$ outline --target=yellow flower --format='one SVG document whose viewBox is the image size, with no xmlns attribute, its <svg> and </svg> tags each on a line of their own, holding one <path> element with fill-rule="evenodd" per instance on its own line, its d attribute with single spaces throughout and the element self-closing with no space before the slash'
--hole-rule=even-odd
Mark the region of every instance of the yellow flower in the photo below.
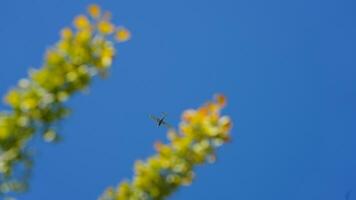
<svg viewBox="0 0 356 200">
<path fill-rule="evenodd" d="M 110 47 L 107 47 L 103 48 L 102 53 L 101 51 L 101 56 L 105 57 L 103 56 L 113 57 L 115 53 L 115 49 L 109 46 Z"/>
<path fill-rule="evenodd" d="M 9 92 L 5 98 L 5 102 L 10 105 L 14 107 L 16 107 L 20 104 L 21 98 L 20 94 L 15 90 L 13 90 Z"/>
<path fill-rule="evenodd" d="M 75 71 L 71 71 L 66 74 L 66 78 L 69 82 L 73 82 L 77 80 L 78 76 L 78 75 Z"/>
<path fill-rule="evenodd" d="M 157 152 L 158 152 L 162 149 L 164 145 L 159 141 L 157 141 L 156 143 L 155 141 L 154 147 Z"/>
<path fill-rule="evenodd" d="M 64 41 L 60 41 L 58 44 L 58 49 L 61 50 L 61 51 L 66 53 L 69 49 L 70 47 L 70 45 L 68 41 L 62 40 Z"/>
<path fill-rule="evenodd" d="M 4 139 L 8 137 L 10 133 L 10 132 L 7 126 L 0 126 L 0 139 Z"/>
<path fill-rule="evenodd" d="M 114 31 L 114 27 L 110 22 L 106 21 L 100 21 L 98 24 L 98 31 L 103 34 L 110 34 Z"/>
<path fill-rule="evenodd" d="M 94 4 L 90 5 L 89 4 L 88 11 L 88 12 L 90 15 L 91 16 L 94 18 L 98 18 L 100 15 L 100 7 L 98 5 Z"/>
<path fill-rule="evenodd" d="M 30 97 L 25 99 L 24 99 L 22 103 L 21 104 L 22 109 L 26 110 L 30 110 L 34 108 L 38 105 L 38 100 L 34 98 Z"/>
<path fill-rule="evenodd" d="M 66 28 L 62 29 L 61 33 L 61 37 L 64 39 L 70 39 L 71 38 L 73 34 L 71 29 L 69 28 Z"/>
<path fill-rule="evenodd" d="M 192 109 L 188 109 L 190 110 L 187 110 L 183 113 L 182 118 L 183 121 L 187 122 L 191 122 L 191 121 L 194 117 L 196 113 L 196 111 Z"/>
<path fill-rule="evenodd" d="M 99 67 L 107 68 L 111 66 L 112 62 L 112 57 L 110 56 L 102 56 L 101 59 L 101 66 Z"/>
<path fill-rule="evenodd" d="M 22 127 L 26 127 L 28 125 L 29 121 L 28 117 L 22 116 L 17 119 L 17 124 Z"/>
<path fill-rule="evenodd" d="M 89 41 L 92 35 L 92 32 L 87 29 L 85 30 L 84 30 L 77 32 L 76 39 L 76 41 L 80 43 L 84 43 Z"/>
<path fill-rule="evenodd" d="M 48 63 L 52 64 L 56 64 L 60 63 L 62 59 L 60 54 L 57 52 L 53 50 L 51 50 L 47 52 L 46 57 Z"/>
<path fill-rule="evenodd" d="M 31 77 L 32 80 L 38 84 L 42 86 L 46 81 L 49 76 L 49 71 L 47 70 L 40 70 L 32 72 Z"/>
<path fill-rule="evenodd" d="M 219 94 L 215 96 L 216 102 L 222 107 L 224 107 L 226 103 L 226 99 L 225 96 Z"/>
<path fill-rule="evenodd" d="M 232 127 L 232 123 L 229 117 L 225 116 L 224 116 L 220 118 L 219 122 L 221 126 L 223 131 L 226 132 L 228 132 Z"/>
<path fill-rule="evenodd" d="M 130 39 L 131 37 L 131 33 L 125 28 L 122 27 L 118 29 L 116 33 L 116 40 L 120 42 L 124 42 Z"/>
<path fill-rule="evenodd" d="M 43 137 L 46 142 L 52 142 L 56 139 L 57 135 L 55 131 L 51 130 L 46 131 L 43 136 Z"/>
<path fill-rule="evenodd" d="M 57 94 L 57 99 L 61 102 L 62 102 L 66 101 L 69 97 L 68 93 L 64 91 L 62 91 Z"/>
<path fill-rule="evenodd" d="M 90 23 L 86 16 L 82 15 L 80 15 L 76 17 L 74 21 L 74 24 L 77 29 L 85 29 L 89 27 L 90 27 Z"/>
<path fill-rule="evenodd" d="M 1 117 L 0 120 L 0 139 L 5 139 L 9 136 L 11 132 L 11 128 L 9 123 L 11 119 L 10 118 L 5 116 L 6 117 Z"/>
</svg>

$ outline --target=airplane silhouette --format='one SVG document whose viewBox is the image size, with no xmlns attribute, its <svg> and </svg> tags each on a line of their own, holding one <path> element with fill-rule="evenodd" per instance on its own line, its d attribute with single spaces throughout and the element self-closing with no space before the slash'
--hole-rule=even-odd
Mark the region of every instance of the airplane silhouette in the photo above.
<svg viewBox="0 0 356 200">
<path fill-rule="evenodd" d="M 153 115 L 149 115 L 150 118 L 157 123 L 157 126 L 160 127 L 162 125 L 168 128 L 171 128 L 171 124 L 170 126 L 165 120 L 167 116 L 167 114 L 166 113 L 162 113 L 162 115 L 163 116 L 159 117 Z"/>
</svg>

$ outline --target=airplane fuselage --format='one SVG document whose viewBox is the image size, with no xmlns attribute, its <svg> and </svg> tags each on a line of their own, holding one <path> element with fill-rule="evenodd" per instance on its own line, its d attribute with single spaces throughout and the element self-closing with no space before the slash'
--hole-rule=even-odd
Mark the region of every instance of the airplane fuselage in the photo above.
<svg viewBox="0 0 356 200">
<path fill-rule="evenodd" d="M 162 125 L 164 121 L 164 118 L 160 119 L 158 122 L 158 126 Z"/>
</svg>

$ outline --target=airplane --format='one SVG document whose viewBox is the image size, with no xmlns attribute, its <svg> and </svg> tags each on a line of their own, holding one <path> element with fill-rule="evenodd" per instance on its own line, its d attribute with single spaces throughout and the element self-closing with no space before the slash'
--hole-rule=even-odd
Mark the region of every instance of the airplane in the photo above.
<svg viewBox="0 0 356 200">
<path fill-rule="evenodd" d="M 157 124 L 158 128 L 159 127 L 162 125 L 163 125 L 168 128 L 171 128 L 171 124 L 170 126 L 165 120 L 167 116 L 167 114 L 166 113 L 162 113 L 162 115 L 163 116 L 159 117 L 153 115 L 149 115 L 150 119 L 154 120 Z"/>
</svg>

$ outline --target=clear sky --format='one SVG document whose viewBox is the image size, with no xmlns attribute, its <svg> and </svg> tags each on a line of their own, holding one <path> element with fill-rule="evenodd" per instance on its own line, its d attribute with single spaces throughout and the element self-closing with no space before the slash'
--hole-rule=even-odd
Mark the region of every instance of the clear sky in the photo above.
<svg viewBox="0 0 356 200">
<path fill-rule="evenodd" d="M 274 0 L 128 0 L 108 0 L 94 2 L 113 12 L 115 23 L 127 26 L 133 33 L 132 41 L 118 46 L 118 57 L 114 63 L 111 75 L 107 80 L 96 79 L 90 93 L 77 95 L 69 103 L 74 113 L 62 123 L 63 142 L 55 145 L 35 141 L 37 151 L 31 189 L 27 194 L 19 196 L 21 200 L 53 200 L 74 199 L 85 200 L 96 199 L 107 186 L 115 185 L 125 178 L 131 178 L 133 162 L 138 158 L 145 158 L 154 152 L 152 145 L 156 140 L 165 139 L 165 130 L 157 128 L 147 116 L 165 111 L 169 114 L 168 120 L 173 124 L 177 124 L 184 109 L 198 106 L 218 92 L 224 93 L 230 100 L 225 113 L 231 116 L 234 122 L 233 141 L 219 150 L 217 164 L 198 167 L 195 181 L 191 187 L 182 188 L 170 199 L 177 200 L 215 200 L 219 199 L 244 200 L 343 200 L 347 191 L 352 190 L 350 200 L 356 199 L 356 55 L 356 0 L 300 0 L 296 1 Z M 84 11 L 87 5 L 94 1 L 52 0 L 2 0 L 0 16 L 0 55 L 1 59 L 0 76 L 0 93 L 3 94 L 21 78 L 25 76 L 29 66 L 40 66 L 45 49 L 59 39 L 59 29 L 70 24 L 74 16 Z"/>
</svg>

